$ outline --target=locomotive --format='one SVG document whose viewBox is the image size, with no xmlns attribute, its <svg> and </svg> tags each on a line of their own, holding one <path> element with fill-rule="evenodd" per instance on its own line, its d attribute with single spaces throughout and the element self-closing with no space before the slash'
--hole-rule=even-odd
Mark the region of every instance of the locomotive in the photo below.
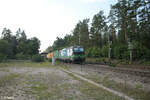
<svg viewBox="0 0 150 100">
<path fill-rule="evenodd" d="M 78 46 L 73 46 L 66 48 L 65 48 L 61 50 L 57 50 L 50 53 L 48 53 L 47 58 L 50 59 L 53 57 L 57 60 L 63 61 L 66 62 L 81 63 L 85 62 L 85 55 L 84 48 L 82 46 L 76 45 Z"/>
</svg>

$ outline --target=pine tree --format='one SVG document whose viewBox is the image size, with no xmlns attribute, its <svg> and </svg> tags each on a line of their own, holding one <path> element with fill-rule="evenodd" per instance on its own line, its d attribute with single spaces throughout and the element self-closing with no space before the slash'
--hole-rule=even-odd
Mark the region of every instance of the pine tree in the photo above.
<svg viewBox="0 0 150 100">
<path fill-rule="evenodd" d="M 81 22 L 80 23 L 81 27 L 80 28 L 80 44 L 86 48 L 88 48 L 89 44 L 89 28 L 88 27 L 89 19 L 85 19 Z"/>
<path fill-rule="evenodd" d="M 140 5 L 139 6 L 140 1 L 138 0 L 131 0 L 133 1 L 128 1 L 128 11 L 127 15 L 128 19 L 127 21 L 128 25 L 127 34 L 128 32 L 128 38 L 132 41 L 138 41 L 139 40 L 139 36 L 138 32 L 139 34 L 138 29 L 139 31 L 138 24 L 137 15 L 138 9 Z"/>
<path fill-rule="evenodd" d="M 150 49 L 150 43 L 149 45 L 150 41 L 150 1 L 148 0 L 141 0 L 140 3 L 140 7 L 138 11 L 139 23 L 139 28 L 140 32 L 139 30 L 140 35 L 140 39 L 143 45 L 144 45 L 148 48 Z"/>
<path fill-rule="evenodd" d="M 80 23 L 81 22 L 77 23 L 72 33 L 73 33 L 73 45 L 79 45 L 80 43 L 79 44 L 80 39 L 79 41 L 80 28 Z"/>
<path fill-rule="evenodd" d="M 118 23 L 117 24 L 118 32 L 119 42 L 124 43 L 126 43 L 128 39 L 127 28 L 127 0 L 119 0 L 117 4 L 116 2 L 116 4 L 112 6 L 112 10 L 113 8 L 115 10 L 115 14 L 117 18 Z"/>
<path fill-rule="evenodd" d="M 106 25 L 106 20 L 105 22 L 106 18 L 103 14 L 104 14 L 103 11 L 100 11 L 98 14 L 94 15 L 91 26 L 90 33 L 90 38 L 92 42 L 92 44 L 93 46 L 102 47 L 102 35 L 104 34 Z"/>
<path fill-rule="evenodd" d="M 74 45 L 81 45 L 85 47 L 86 49 L 88 47 L 89 43 L 89 32 L 88 25 L 89 19 L 84 19 L 83 21 L 79 21 L 76 26 L 74 30 L 73 31 L 73 41 Z"/>
</svg>

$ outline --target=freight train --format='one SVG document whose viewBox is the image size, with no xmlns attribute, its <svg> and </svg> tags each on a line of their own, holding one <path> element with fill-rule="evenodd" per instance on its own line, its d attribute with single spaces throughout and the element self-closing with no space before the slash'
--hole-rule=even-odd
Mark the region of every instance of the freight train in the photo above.
<svg viewBox="0 0 150 100">
<path fill-rule="evenodd" d="M 50 53 L 48 53 L 47 57 L 48 59 L 52 59 L 53 56 L 56 60 L 58 60 L 66 62 L 81 63 L 85 62 L 85 57 L 84 48 L 81 46 L 70 46 L 72 47 L 65 48 L 61 50 L 57 50 Z"/>
</svg>

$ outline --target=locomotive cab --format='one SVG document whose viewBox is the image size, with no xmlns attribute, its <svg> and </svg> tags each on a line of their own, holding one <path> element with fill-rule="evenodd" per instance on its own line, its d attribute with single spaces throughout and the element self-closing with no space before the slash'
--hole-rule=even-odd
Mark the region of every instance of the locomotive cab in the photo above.
<svg viewBox="0 0 150 100">
<path fill-rule="evenodd" d="M 81 62 L 81 63 L 85 61 L 85 57 L 84 48 L 80 46 L 74 46 L 73 49 L 73 56 L 74 54 L 73 61 L 76 62 Z"/>
</svg>

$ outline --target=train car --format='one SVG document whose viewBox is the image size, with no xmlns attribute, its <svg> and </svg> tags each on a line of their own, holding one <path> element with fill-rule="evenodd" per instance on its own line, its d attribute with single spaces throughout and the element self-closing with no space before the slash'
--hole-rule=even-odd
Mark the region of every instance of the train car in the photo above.
<svg viewBox="0 0 150 100">
<path fill-rule="evenodd" d="M 84 48 L 81 46 L 74 46 L 72 47 L 72 51 L 71 60 L 74 62 L 82 62 L 80 63 L 85 62 L 85 55 Z"/>
<path fill-rule="evenodd" d="M 59 51 L 59 60 L 66 61 L 66 62 L 69 61 L 68 48 L 65 48 Z"/>
<path fill-rule="evenodd" d="M 72 47 L 61 49 L 63 50 L 59 50 L 58 53 L 57 51 L 58 55 L 56 58 L 56 59 L 67 62 L 77 62 L 81 63 L 85 61 L 85 59 L 84 48 L 81 46 L 70 46 Z"/>
<path fill-rule="evenodd" d="M 53 52 L 51 52 L 47 54 L 47 58 L 50 59 L 52 59 L 53 55 Z"/>
<path fill-rule="evenodd" d="M 81 46 L 70 46 L 72 47 L 65 48 L 61 50 L 57 50 L 52 52 L 48 54 L 47 58 L 51 59 L 53 56 L 56 60 L 60 60 L 66 62 L 82 63 L 85 61 L 85 57 L 84 48 Z"/>
<path fill-rule="evenodd" d="M 59 58 L 59 50 L 56 50 L 52 53 L 55 55 L 53 55 L 56 60 L 60 59 Z"/>
</svg>

